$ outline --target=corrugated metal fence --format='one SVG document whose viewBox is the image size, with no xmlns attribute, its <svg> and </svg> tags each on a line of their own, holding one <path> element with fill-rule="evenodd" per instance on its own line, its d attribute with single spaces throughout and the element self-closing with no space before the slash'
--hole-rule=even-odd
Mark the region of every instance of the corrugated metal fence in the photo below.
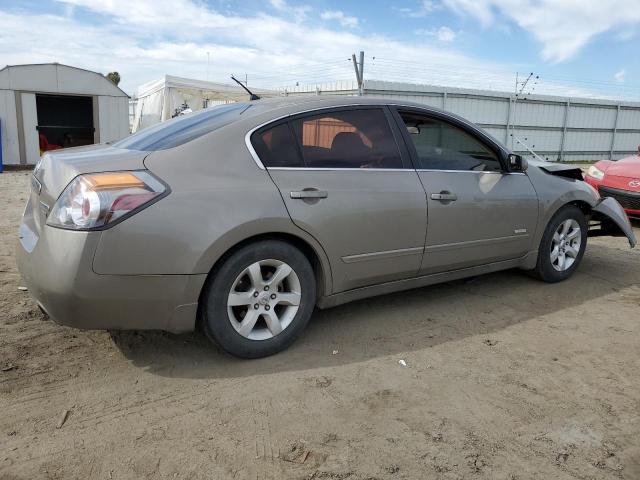
<svg viewBox="0 0 640 480">
<path fill-rule="evenodd" d="M 569 98 L 535 95 L 516 99 L 515 94 L 499 92 L 367 80 L 365 84 L 364 94 L 392 99 L 399 102 L 414 101 L 443 109 L 462 116 L 478 124 L 494 137 L 517 152 L 530 157 L 527 146 L 543 158 L 553 161 L 589 161 L 603 159 L 617 159 L 637 153 L 640 142 L 640 103 L 583 98 Z M 348 95 L 357 95 L 357 85 L 353 82 L 337 82 L 329 84 L 296 87 L 282 90 L 287 95 L 331 94 Z"/>
</svg>

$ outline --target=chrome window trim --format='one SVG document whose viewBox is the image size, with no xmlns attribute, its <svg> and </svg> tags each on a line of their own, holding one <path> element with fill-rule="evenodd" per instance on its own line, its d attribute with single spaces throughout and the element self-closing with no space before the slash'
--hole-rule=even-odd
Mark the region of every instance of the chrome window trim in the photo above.
<svg viewBox="0 0 640 480">
<path fill-rule="evenodd" d="M 347 171 L 370 172 L 415 172 L 415 170 L 411 168 L 402 169 L 392 168 L 341 168 L 305 167 L 270 167 L 269 170 L 272 171 Z"/>
<path fill-rule="evenodd" d="M 423 110 L 427 113 L 441 115 L 455 121 L 460 121 L 460 118 L 447 112 L 430 110 L 429 106 L 418 106 L 399 103 L 355 103 L 351 104 L 343 104 L 319 107 L 300 111 L 271 119 L 249 130 L 245 135 L 245 143 L 254 161 L 260 169 L 266 170 L 266 168 L 260 159 L 251 143 L 250 136 L 257 130 L 268 125 L 290 117 L 319 111 L 362 106 L 367 107 L 377 108 L 391 107 L 410 108 L 419 110 Z M 405 171 L 437 171 L 460 172 L 468 172 L 464 170 L 420 170 L 408 168 L 400 170 Z M 305 167 L 273 167 L 268 170 L 285 169 L 313 170 Z M 487 134 L 480 132 L 492 143 L 506 151 L 509 151 L 504 148 Z M 357 170 L 377 170 L 390 171 L 394 169 L 354 169 Z M 521 172 L 494 172 L 503 174 L 514 173 L 525 174 Z M 469 126 L 476 127 L 471 122 L 467 122 Z M 335 170 L 333 169 L 321 169 L 324 170 Z M 337 170 L 348 170 L 338 168 Z"/>
<path fill-rule="evenodd" d="M 508 175 L 526 175 L 522 172 L 486 171 L 464 170 L 457 170 L 435 169 L 416 169 L 417 172 L 433 172 L 456 173 L 462 173 L 483 174 L 487 174 Z"/>
<path fill-rule="evenodd" d="M 429 172 L 452 173 L 490 174 L 503 175 L 525 175 L 525 172 L 507 172 L 485 171 L 459 170 L 424 169 L 402 168 L 404 169 L 390 168 L 345 168 L 297 167 L 269 167 L 268 170 L 273 171 L 347 171 L 370 172 Z"/>
</svg>

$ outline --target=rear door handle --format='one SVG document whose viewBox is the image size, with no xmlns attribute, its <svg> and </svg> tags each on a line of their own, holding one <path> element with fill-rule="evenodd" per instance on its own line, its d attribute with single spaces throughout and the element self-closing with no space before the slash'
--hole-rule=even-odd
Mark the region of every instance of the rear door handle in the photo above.
<svg viewBox="0 0 640 480">
<path fill-rule="evenodd" d="M 434 193 L 430 195 L 431 199 L 443 202 L 457 201 L 457 195 L 453 193 L 451 193 L 447 191 L 443 191 L 439 193 Z"/>
<path fill-rule="evenodd" d="M 299 191 L 291 191 L 289 196 L 293 199 L 305 199 L 309 198 L 314 199 L 318 199 L 327 198 L 329 194 L 325 191 L 313 190 L 303 190 Z"/>
</svg>

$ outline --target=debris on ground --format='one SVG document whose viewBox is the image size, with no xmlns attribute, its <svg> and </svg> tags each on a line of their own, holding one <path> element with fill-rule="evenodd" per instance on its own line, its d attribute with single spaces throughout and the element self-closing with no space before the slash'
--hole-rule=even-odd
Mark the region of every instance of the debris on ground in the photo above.
<svg viewBox="0 0 640 480">
<path fill-rule="evenodd" d="M 28 288 L 24 286 L 18 286 L 18 290 L 23 291 L 28 291 Z"/>
<path fill-rule="evenodd" d="M 405 360 L 404 359 L 400 359 L 402 360 L 399 360 L 399 364 L 404 367 L 407 367 L 407 364 Z"/>
<path fill-rule="evenodd" d="M 332 355 L 336 355 L 340 352 L 337 350 L 333 350 L 332 353 Z"/>
<path fill-rule="evenodd" d="M 564 450 L 563 450 L 556 455 L 556 462 L 559 463 L 566 463 L 567 459 L 568 460 L 570 454 L 568 451 Z"/>
<path fill-rule="evenodd" d="M 288 462 L 302 464 L 306 461 L 308 457 L 311 452 L 305 446 L 302 442 L 294 442 L 291 446 L 288 452 L 285 453 L 280 456 L 281 459 Z"/>
<path fill-rule="evenodd" d="M 0 368 L 0 371 L 5 372 L 6 372 L 17 369 L 17 366 L 12 364 L 11 364 L 4 367 Z"/>
<path fill-rule="evenodd" d="M 332 384 L 333 380 L 332 378 L 326 376 L 322 376 L 315 379 L 316 385 L 321 388 L 325 388 L 330 386 Z"/>
<path fill-rule="evenodd" d="M 68 418 L 70 411 L 68 410 L 64 410 L 61 416 L 56 428 L 59 429 L 63 426 Z"/>
</svg>

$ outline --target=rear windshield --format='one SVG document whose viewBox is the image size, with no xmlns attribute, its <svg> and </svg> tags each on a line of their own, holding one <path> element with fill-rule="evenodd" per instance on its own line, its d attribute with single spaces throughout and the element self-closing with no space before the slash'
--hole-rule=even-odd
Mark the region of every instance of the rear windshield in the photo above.
<svg viewBox="0 0 640 480">
<path fill-rule="evenodd" d="M 181 145 L 213 131 L 231 123 L 250 106 L 245 103 L 233 103 L 214 107 L 182 116 L 146 128 L 113 144 L 117 148 L 145 151 L 152 151 L 168 149 Z"/>
</svg>

